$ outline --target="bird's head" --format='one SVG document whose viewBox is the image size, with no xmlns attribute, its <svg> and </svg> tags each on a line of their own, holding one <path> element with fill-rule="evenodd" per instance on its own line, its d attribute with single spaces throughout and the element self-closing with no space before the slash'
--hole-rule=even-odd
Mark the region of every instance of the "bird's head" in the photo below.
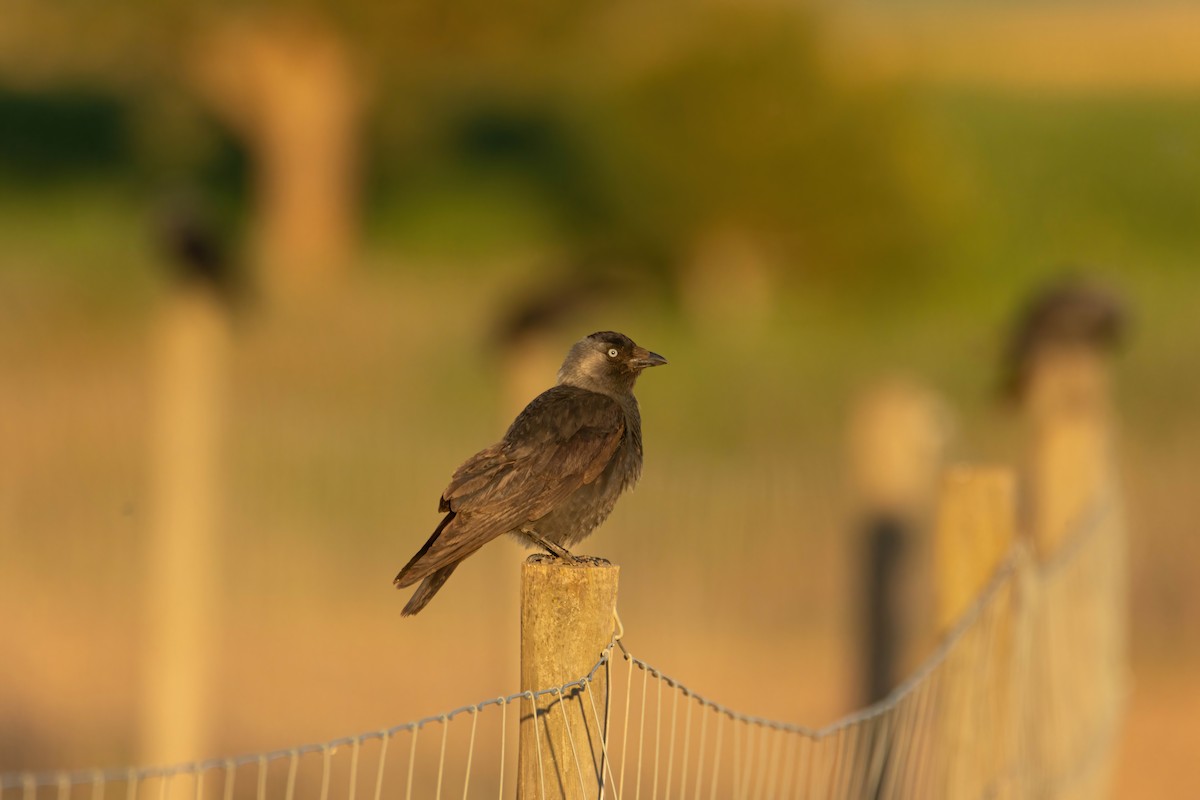
<svg viewBox="0 0 1200 800">
<path fill-rule="evenodd" d="M 1004 394 L 1011 398 L 1020 398 L 1029 388 L 1029 381 L 1039 359 L 1047 355 L 1069 351 L 1104 356 L 1117 349 L 1126 336 L 1129 325 L 1129 312 L 1122 298 L 1111 290 L 1093 281 L 1069 275 L 1045 287 L 1032 298 L 1024 308 L 1011 333 L 1004 364 Z"/>
<path fill-rule="evenodd" d="M 639 374 L 646 368 L 666 364 L 667 360 L 662 356 L 637 345 L 628 337 L 620 333 L 609 331 L 602 331 L 590 335 L 575 343 L 568 353 L 558 373 L 558 383 L 575 386 L 606 394 L 620 394 L 631 390 Z"/>
</svg>

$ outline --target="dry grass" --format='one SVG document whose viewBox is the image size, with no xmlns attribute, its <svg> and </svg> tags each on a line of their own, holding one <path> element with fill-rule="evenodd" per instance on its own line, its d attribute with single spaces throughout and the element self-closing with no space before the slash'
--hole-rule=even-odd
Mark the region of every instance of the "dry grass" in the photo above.
<svg viewBox="0 0 1200 800">
<path fill-rule="evenodd" d="M 421 295 L 386 284 L 351 292 L 304 316 L 259 319 L 243 329 L 232 361 L 233 395 L 224 484 L 219 620 L 207 755 L 267 749 L 388 725 L 512 691 L 517 687 L 517 547 L 500 541 L 466 563 L 428 611 L 405 621 L 389 578 L 433 526 L 436 496 L 456 461 L 499 431 L 493 375 L 470 354 L 470 339 L 424 334 Z M 140 695 L 143 551 L 147 531 L 146 419 L 149 316 L 98 329 L 87 319 L 64 312 L 51 335 L 6 367 L 3 409 L 0 602 L 9 611 L 0 666 L 0 768 L 82 767 L 133 760 Z M 839 433 L 807 436 L 801 423 L 758 452 L 720 456 L 676 439 L 697 435 L 683 400 L 663 386 L 687 378 L 692 351 L 645 380 L 642 392 L 650 455 L 644 482 L 586 547 L 623 565 L 621 610 L 632 648 L 697 689 L 743 711 L 820 725 L 857 706 L 853 621 L 857 608 L 849 502 L 841 487 Z M 1198 694 L 1186 671 L 1197 655 L 1175 645 L 1200 613 L 1200 601 L 1184 574 L 1195 561 L 1188 523 L 1199 512 L 1186 470 L 1200 429 L 1192 425 L 1165 448 L 1136 435 L 1126 448 L 1135 548 L 1135 667 L 1146 676 L 1136 686 L 1123 784 L 1131 797 L 1146 763 L 1164 761 L 1169 751 L 1148 746 L 1142 737 L 1170 737 L 1182 753 Z M 986 443 L 994 417 L 969 415 L 960 440 Z M 833 414 L 843 403 L 836 395 L 811 397 L 814 415 Z M 1158 575 L 1185 578 L 1165 606 Z M 1166 788 L 1174 778 L 1165 766 L 1154 773 Z M 1011 444 L 981 449 L 1012 453 Z"/>
</svg>

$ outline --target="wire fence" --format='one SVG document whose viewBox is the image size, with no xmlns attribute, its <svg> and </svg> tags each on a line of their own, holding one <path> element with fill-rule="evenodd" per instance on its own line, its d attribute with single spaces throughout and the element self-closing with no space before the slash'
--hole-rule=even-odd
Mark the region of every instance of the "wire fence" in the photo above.
<svg viewBox="0 0 1200 800">
<path fill-rule="evenodd" d="M 740 713 L 703 696 L 630 652 L 618 633 L 587 675 L 561 686 L 500 697 L 380 731 L 278 751 L 164 767 L 6 774 L 0 777 L 0 800 L 177 800 L 429 798 L 585 796 L 584 785 L 600 785 L 600 797 L 623 798 L 953 798 L 1096 797 L 1104 794 L 1125 700 L 1124 531 L 1115 501 L 1096 507 L 1054 559 L 1039 563 L 1018 543 L 933 655 L 885 699 L 820 730 Z M 534 708 L 539 716 L 574 717 L 574 724 L 527 726 L 536 740 L 538 785 L 518 787 L 518 739 Z M 592 742 L 577 741 L 573 731 L 583 731 Z M 562 742 L 546 737 L 556 729 Z"/>
</svg>

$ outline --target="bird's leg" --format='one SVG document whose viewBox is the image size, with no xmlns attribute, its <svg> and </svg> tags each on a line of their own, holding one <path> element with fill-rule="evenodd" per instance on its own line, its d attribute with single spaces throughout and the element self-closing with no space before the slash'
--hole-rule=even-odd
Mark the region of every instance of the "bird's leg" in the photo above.
<svg viewBox="0 0 1200 800">
<path fill-rule="evenodd" d="M 522 529 L 522 533 L 528 537 L 535 544 L 541 547 L 552 555 L 569 563 L 575 563 L 579 560 L 565 548 L 546 539 L 530 529 Z"/>
</svg>

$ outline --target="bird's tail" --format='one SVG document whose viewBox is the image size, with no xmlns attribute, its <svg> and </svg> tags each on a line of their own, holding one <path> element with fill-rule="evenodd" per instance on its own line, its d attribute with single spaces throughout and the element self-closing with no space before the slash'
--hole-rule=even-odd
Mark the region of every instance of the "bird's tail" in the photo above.
<svg viewBox="0 0 1200 800">
<path fill-rule="evenodd" d="M 398 588 L 403 588 L 414 583 L 422 577 L 420 573 L 428 571 L 427 565 L 420 565 L 424 568 L 420 570 L 416 569 L 447 526 L 456 516 L 456 512 L 450 512 L 440 522 L 433 533 L 418 551 L 394 578 L 394 585 Z"/>
<path fill-rule="evenodd" d="M 454 562 L 433 572 L 423 580 L 401 612 L 403 616 L 411 616 L 423 609 L 448 579 L 460 562 Z"/>
</svg>

